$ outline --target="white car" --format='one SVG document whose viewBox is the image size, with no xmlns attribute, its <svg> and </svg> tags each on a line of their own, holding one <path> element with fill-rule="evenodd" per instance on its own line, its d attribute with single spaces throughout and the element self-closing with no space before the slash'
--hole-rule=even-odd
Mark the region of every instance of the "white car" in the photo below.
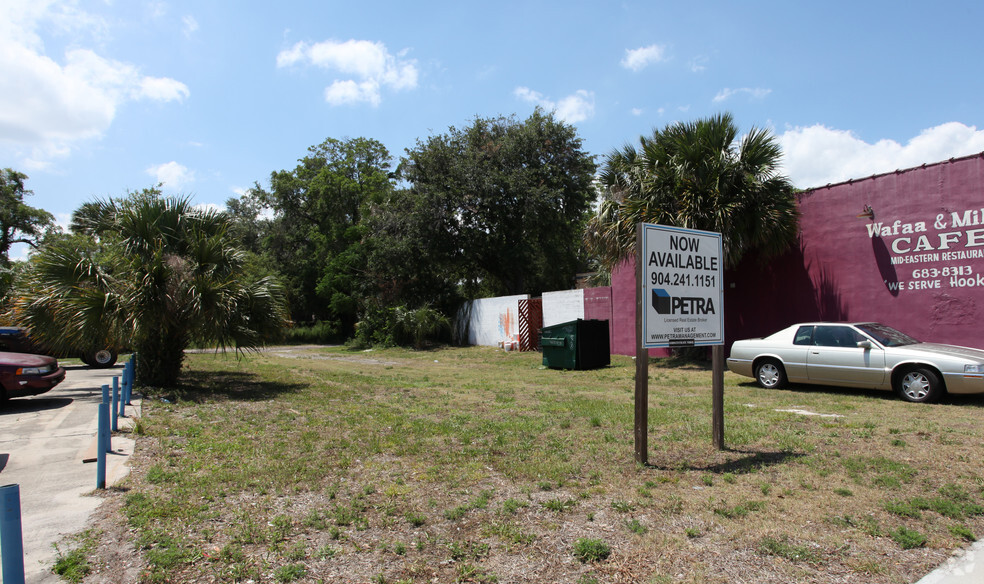
<svg viewBox="0 0 984 584">
<path fill-rule="evenodd" d="M 779 388 L 789 382 L 876 389 L 894 390 L 905 400 L 915 402 L 930 402 L 938 400 L 944 393 L 961 394 L 984 393 L 984 350 L 941 344 L 921 342 L 893 328 L 877 323 L 839 323 L 817 322 L 792 325 L 765 338 L 735 341 L 727 362 L 730 371 L 754 378 L 762 388 Z"/>
</svg>

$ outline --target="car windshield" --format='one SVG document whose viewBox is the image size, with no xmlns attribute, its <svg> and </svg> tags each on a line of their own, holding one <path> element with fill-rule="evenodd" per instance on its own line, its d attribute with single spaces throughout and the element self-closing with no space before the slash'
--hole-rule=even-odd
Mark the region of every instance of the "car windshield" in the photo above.
<svg viewBox="0 0 984 584">
<path fill-rule="evenodd" d="M 912 337 L 893 328 L 877 323 L 867 323 L 856 325 L 856 327 L 870 336 L 884 346 L 891 347 L 915 344 L 920 342 Z"/>
</svg>

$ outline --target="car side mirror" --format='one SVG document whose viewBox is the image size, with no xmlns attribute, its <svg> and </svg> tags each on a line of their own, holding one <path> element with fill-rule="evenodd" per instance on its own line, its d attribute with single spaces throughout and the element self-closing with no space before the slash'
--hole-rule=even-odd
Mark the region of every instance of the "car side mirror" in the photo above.
<svg viewBox="0 0 984 584">
<path fill-rule="evenodd" d="M 865 349 L 871 349 L 873 346 L 871 342 L 867 340 L 863 340 L 865 341 L 861 341 L 857 342 L 857 347 Z"/>
</svg>

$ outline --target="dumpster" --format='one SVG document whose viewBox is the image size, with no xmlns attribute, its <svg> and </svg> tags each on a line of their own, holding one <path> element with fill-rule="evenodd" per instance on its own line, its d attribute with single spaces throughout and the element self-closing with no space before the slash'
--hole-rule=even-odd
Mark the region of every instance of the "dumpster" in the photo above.
<svg viewBox="0 0 984 584">
<path fill-rule="evenodd" d="M 610 364 L 609 328 L 607 320 L 588 320 L 579 319 L 541 328 L 541 346 L 543 354 L 543 366 L 556 369 L 590 369 L 603 367 Z"/>
</svg>

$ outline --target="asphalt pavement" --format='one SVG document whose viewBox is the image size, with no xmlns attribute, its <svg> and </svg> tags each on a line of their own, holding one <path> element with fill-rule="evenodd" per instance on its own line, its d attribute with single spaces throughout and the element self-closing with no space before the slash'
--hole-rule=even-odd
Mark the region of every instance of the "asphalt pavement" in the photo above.
<svg viewBox="0 0 984 584">
<path fill-rule="evenodd" d="M 86 463 L 82 459 L 92 457 L 98 424 L 98 406 L 102 400 L 102 384 L 112 385 L 112 377 L 122 375 L 122 368 L 94 369 L 83 366 L 68 366 L 66 380 L 41 396 L 9 400 L 0 410 L 0 485 L 19 484 L 24 555 L 25 580 L 27 584 L 52 584 L 64 581 L 50 571 L 58 555 L 54 544 L 60 544 L 65 537 L 84 531 L 91 515 L 103 500 L 96 494 L 97 478 L 96 462 Z M 112 453 L 107 453 L 107 486 L 111 486 L 126 476 L 128 469 L 126 462 L 133 451 L 133 439 L 117 434 L 111 438 Z M 131 418 L 137 414 L 138 407 L 127 406 L 124 412 Z"/>
</svg>

